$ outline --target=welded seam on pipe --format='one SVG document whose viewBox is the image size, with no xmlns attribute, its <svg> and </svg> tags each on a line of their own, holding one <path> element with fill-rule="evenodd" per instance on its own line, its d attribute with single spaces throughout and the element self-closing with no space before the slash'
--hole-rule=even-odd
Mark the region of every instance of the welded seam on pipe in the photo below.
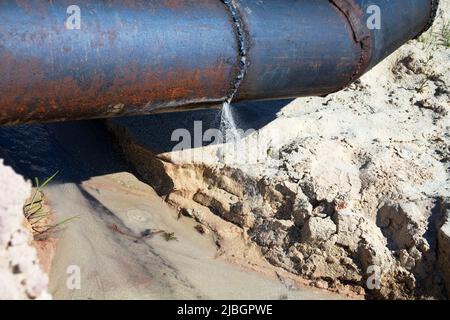
<svg viewBox="0 0 450 320">
<path fill-rule="evenodd" d="M 359 59 L 356 70 L 352 75 L 348 83 L 344 87 L 348 86 L 362 75 L 369 65 L 372 53 L 372 42 L 370 30 L 364 24 L 362 20 L 363 12 L 359 6 L 351 0 L 329 0 L 345 17 L 353 34 L 354 41 L 360 45 L 361 49 L 360 59 Z"/>
<path fill-rule="evenodd" d="M 238 70 L 239 70 L 238 74 L 235 79 L 233 86 L 229 95 L 227 96 L 226 103 L 231 103 L 239 88 L 247 72 L 248 65 L 248 61 L 247 37 L 244 23 L 239 12 L 239 10 L 234 0 L 221 0 L 227 8 L 232 18 L 235 30 L 238 46 L 239 66 Z"/>
<path fill-rule="evenodd" d="M 441 0 L 430 0 L 431 4 L 431 10 L 429 19 L 426 25 L 425 26 L 414 39 L 418 39 L 419 37 L 430 29 L 434 23 L 435 20 L 437 16 L 439 5 L 439 1 Z"/>
</svg>

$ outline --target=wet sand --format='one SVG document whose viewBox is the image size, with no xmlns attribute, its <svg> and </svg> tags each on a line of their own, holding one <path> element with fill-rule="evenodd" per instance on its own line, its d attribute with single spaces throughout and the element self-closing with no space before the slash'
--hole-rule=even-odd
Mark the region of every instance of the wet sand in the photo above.
<svg viewBox="0 0 450 320">
<path fill-rule="evenodd" d="M 37 177 L 44 179 L 59 170 L 58 176 L 45 190 L 48 201 L 58 222 L 67 217 L 80 216 L 77 220 L 72 222 L 60 233 L 50 274 L 50 290 L 55 299 L 282 299 L 334 299 L 340 296 L 306 287 L 297 289 L 278 280 L 228 263 L 216 257 L 218 251 L 212 235 L 201 235 L 194 229 L 196 222 L 185 217 L 179 220 L 177 214 L 147 185 L 142 183 L 131 174 L 122 172 L 132 172 L 117 150 L 101 121 L 82 121 L 80 122 L 0 128 L 0 154 L 15 170 L 31 180 Z M 81 286 L 79 290 L 69 290 L 67 286 L 69 275 L 67 271 L 69 266 L 79 266 L 81 273 Z M 167 241 L 160 235 L 135 241 L 146 229 L 161 230 L 176 234 L 177 241 Z"/>
<path fill-rule="evenodd" d="M 309 288 L 299 289 L 287 286 L 279 281 L 274 280 L 227 263 L 216 257 L 215 241 L 211 235 L 202 235 L 195 230 L 195 222 L 186 218 L 178 219 L 176 212 L 166 205 L 151 188 L 135 179 L 131 174 L 122 173 L 92 179 L 80 185 L 70 184 L 53 185 L 48 191 L 50 201 L 56 215 L 60 219 L 75 215 L 80 215 L 79 219 L 67 226 L 60 236 L 50 277 L 50 290 L 56 299 L 287 299 L 334 299 L 338 296 Z M 73 264 L 81 269 L 81 288 L 77 290 L 69 290 L 66 285 L 67 277 L 67 268 Z M 177 240 L 168 241 L 159 233 L 147 239 L 138 239 L 144 230 L 162 230 L 174 234 Z"/>
</svg>

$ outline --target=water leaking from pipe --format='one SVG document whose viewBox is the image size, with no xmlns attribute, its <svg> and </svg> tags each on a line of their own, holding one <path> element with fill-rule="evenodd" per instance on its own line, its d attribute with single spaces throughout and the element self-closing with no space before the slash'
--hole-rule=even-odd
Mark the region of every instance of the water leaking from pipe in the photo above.
<svg viewBox="0 0 450 320">
<path fill-rule="evenodd" d="M 233 108 L 231 104 L 226 101 L 223 105 L 221 112 L 220 131 L 222 138 L 223 142 L 236 142 L 242 138 L 242 135 L 237 125 L 235 117 L 233 113 Z"/>
<path fill-rule="evenodd" d="M 64 21 L 69 6 L 73 5 L 72 0 L 48 1 L 0 0 L 0 125 L 110 117 L 219 107 L 225 102 L 291 98 L 305 96 L 321 96 L 340 90 L 369 70 L 396 49 L 428 28 L 436 12 L 437 0 L 411 0 L 407 1 L 373 0 L 369 4 L 379 6 L 382 16 L 380 30 L 370 30 L 366 25 L 368 0 L 187 0 L 165 1 L 154 0 L 108 1 L 78 0 L 81 13 L 80 30 L 67 30 Z"/>
</svg>

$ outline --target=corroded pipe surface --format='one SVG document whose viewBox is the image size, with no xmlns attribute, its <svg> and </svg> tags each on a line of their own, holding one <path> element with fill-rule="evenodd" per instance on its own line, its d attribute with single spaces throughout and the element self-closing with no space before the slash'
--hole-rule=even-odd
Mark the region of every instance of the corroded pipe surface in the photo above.
<svg viewBox="0 0 450 320">
<path fill-rule="evenodd" d="M 120 0 L 98 1 L 78 0 L 74 10 L 73 0 L 46 1 L 42 0 L 0 0 L 0 124 L 13 124 L 46 121 L 57 121 L 174 111 L 218 105 L 226 101 L 273 99 L 328 94 L 344 88 L 403 44 L 428 28 L 435 15 L 438 0 L 222 0 Z M 368 28 L 369 6 L 380 7 L 380 29 Z"/>
</svg>

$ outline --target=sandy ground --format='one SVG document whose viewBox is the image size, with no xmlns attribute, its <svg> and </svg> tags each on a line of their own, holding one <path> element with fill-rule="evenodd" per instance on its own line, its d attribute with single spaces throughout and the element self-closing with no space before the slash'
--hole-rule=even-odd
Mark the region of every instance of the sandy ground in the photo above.
<svg viewBox="0 0 450 320">
<path fill-rule="evenodd" d="M 195 230 L 196 223 L 189 219 L 177 220 L 177 213 L 161 200 L 152 189 L 127 173 L 121 173 L 108 176 L 94 178 L 80 185 L 67 184 L 51 186 L 48 191 L 49 199 L 56 216 L 61 219 L 74 214 L 80 215 L 80 219 L 74 222 L 61 233 L 50 277 L 50 289 L 55 299 L 288 299 L 332 299 L 337 297 L 317 290 L 290 288 L 275 280 L 267 278 L 226 263 L 215 257 L 217 249 L 212 235 L 202 235 Z M 71 265 L 79 266 L 81 271 L 81 290 L 70 290 L 66 288 L 67 267 Z M 146 230 L 163 230 L 175 234 L 177 240 L 168 241 L 159 233 L 148 239 L 142 239 L 141 234 Z"/>
<path fill-rule="evenodd" d="M 275 273 L 265 274 L 227 262 L 219 257 L 214 233 L 201 234 L 194 228 L 198 224 L 191 219 L 181 217 L 157 195 L 152 188 L 136 179 L 133 174 L 125 172 L 127 165 L 116 151 L 105 128 L 97 121 L 28 126 L 0 129 L 0 152 L 10 165 L 29 179 L 47 177 L 59 170 L 59 174 L 45 192 L 46 200 L 58 222 L 68 217 L 80 216 L 55 236 L 57 245 L 50 274 L 50 293 L 57 299 L 260 299 L 338 299 L 343 297 L 283 281 Z M 80 290 L 69 290 L 67 284 L 74 266 L 81 271 Z M 168 241 L 160 234 L 140 240 L 142 233 L 159 230 L 174 233 L 177 241 Z"/>
<path fill-rule="evenodd" d="M 256 132 L 226 144 L 204 147 L 196 146 L 182 152 L 171 152 L 175 144 L 170 137 L 174 130 L 187 128 L 192 133 L 193 120 L 202 120 L 204 129 L 220 126 L 220 114 L 214 111 L 122 119 L 107 121 L 127 161 L 117 153 L 105 128 L 96 121 L 0 129 L 0 156 L 27 178 L 48 177 L 58 170 L 63 172 L 47 191 L 50 205 L 58 219 L 79 215 L 78 219 L 61 232 L 50 276 L 51 293 L 58 299 L 159 298 L 227 298 L 322 299 L 340 297 L 301 286 L 303 278 L 315 287 L 337 292 L 351 292 L 369 298 L 444 298 L 450 282 L 447 254 L 450 247 L 448 224 L 450 201 L 450 48 L 443 43 L 442 28 L 449 20 L 450 0 L 443 0 L 436 26 L 418 41 L 411 41 L 346 90 L 326 97 L 304 98 L 286 102 L 259 103 L 233 108 L 234 120 L 241 129 L 256 128 Z M 67 290 L 68 266 L 79 266 L 81 271 L 81 290 Z M 372 265 L 382 269 L 381 288 L 375 291 L 367 288 L 368 269 Z M 162 230 L 176 235 L 178 241 L 166 241 L 159 233 L 150 238 L 140 239 L 147 231 Z M 199 222 L 208 233 L 202 236 L 195 229 Z"/>
<path fill-rule="evenodd" d="M 450 201 L 450 47 L 446 42 L 450 8 L 450 1 L 444 0 L 433 28 L 419 39 L 409 42 L 347 89 L 326 97 L 308 97 L 273 105 L 266 103 L 245 104 L 231 107 L 232 119 L 224 119 L 242 129 L 255 128 L 254 132 L 224 144 L 190 146 L 181 151 L 173 151 L 178 141 L 170 146 L 162 146 L 153 141 L 170 141 L 172 132 L 179 127 L 193 141 L 200 138 L 192 121 L 199 120 L 204 130 L 221 125 L 210 111 L 195 115 L 170 115 L 110 120 L 108 124 L 122 148 L 124 154 L 143 179 L 148 183 L 174 207 L 189 214 L 219 235 L 237 227 L 250 244 L 256 244 L 264 256 L 273 266 L 310 280 L 314 286 L 340 291 L 345 287 L 369 298 L 444 298 L 450 285 L 449 268 L 439 252 L 448 252 L 449 241 L 438 241 Z M 368 289 L 371 267 L 381 268 L 381 289 Z M 239 255 L 228 237 L 219 237 L 224 256 Z M 158 132 L 158 123 L 173 130 Z M 232 224 L 217 223 L 217 218 Z M 261 120 L 249 123 L 248 118 Z"/>
<path fill-rule="evenodd" d="M 30 195 L 31 185 L 27 182 L 19 175 L 14 172 L 12 168 L 4 165 L 0 158 L 0 272 L 0 300 L 24 300 L 47 299 L 51 298 L 47 291 L 48 283 L 48 278 L 46 273 L 40 267 L 38 257 L 35 249 L 31 246 L 32 242 L 32 235 L 30 231 L 30 225 L 25 223 L 23 216 L 23 204 Z"/>
</svg>

